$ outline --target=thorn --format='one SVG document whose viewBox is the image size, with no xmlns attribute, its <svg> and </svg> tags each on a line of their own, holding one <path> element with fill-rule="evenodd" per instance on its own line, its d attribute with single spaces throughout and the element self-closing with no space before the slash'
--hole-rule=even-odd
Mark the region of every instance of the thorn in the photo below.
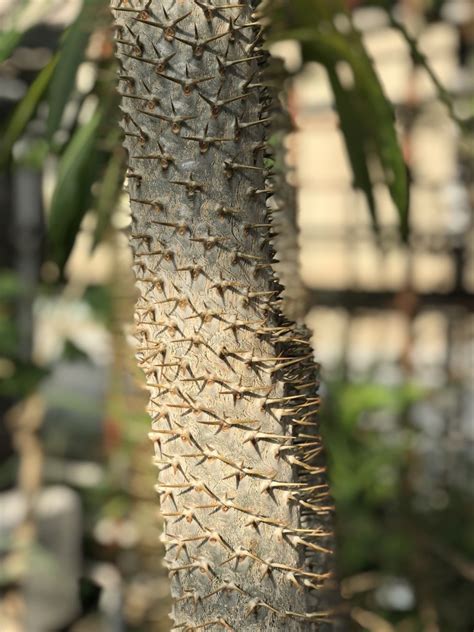
<svg viewBox="0 0 474 632">
<path fill-rule="evenodd" d="M 194 198 L 196 194 L 204 189 L 204 185 L 198 183 L 193 179 L 193 175 L 191 174 L 188 180 L 169 180 L 170 183 L 179 185 L 185 187 L 189 198 Z"/>
<path fill-rule="evenodd" d="M 254 255 L 253 255 L 239 251 L 234 251 L 234 257 L 232 263 L 235 264 L 239 262 L 239 260 L 254 261 L 262 261 L 263 259 L 264 258 Z"/>
<path fill-rule="evenodd" d="M 218 204 L 215 209 L 219 216 L 223 218 L 227 218 L 227 216 L 234 217 L 242 213 L 242 210 L 234 207 L 230 207 L 220 204 Z"/>
<path fill-rule="evenodd" d="M 123 98 L 127 98 L 145 101 L 150 109 L 154 109 L 155 107 L 159 106 L 159 100 L 155 97 L 152 99 L 149 98 L 149 96 L 139 95 L 127 93 L 122 93 L 124 92 L 117 91 L 119 95 L 123 97 Z"/>
<path fill-rule="evenodd" d="M 144 205 L 150 206 L 157 212 L 161 212 L 163 211 L 163 207 L 161 203 L 155 200 L 147 200 L 130 197 L 130 202 L 133 202 L 138 203 Z"/>
<path fill-rule="evenodd" d="M 195 4 L 203 10 L 205 17 L 207 21 L 211 21 L 216 13 L 220 11 L 232 9 L 237 8 L 242 8 L 246 6 L 243 4 L 230 4 L 218 6 L 217 7 L 209 3 L 206 3 L 201 0 L 194 0 Z"/>
<path fill-rule="evenodd" d="M 165 39 L 170 42 L 176 39 L 179 41 L 183 41 L 183 40 L 176 35 L 176 26 L 182 21 L 188 17 L 192 13 L 191 11 L 177 18 L 173 21 L 167 24 L 163 24 L 159 22 L 148 19 L 149 18 L 144 19 L 138 16 L 134 18 L 136 21 L 144 23 L 150 26 L 158 28 L 163 31 Z M 162 7 L 165 17 L 168 21 L 167 11 Z M 184 43 L 188 43 L 190 42 L 184 41 Z"/>
<path fill-rule="evenodd" d="M 146 64 L 152 65 L 156 68 L 159 64 L 159 61 L 148 58 L 145 58 L 140 55 L 133 54 L 129 53 L 122 53 L 123 56 L 129 58 L 137 60 Z"/>
<path fill-rule="evenodd" d="M 272 224 L 270 223 L 264 224 L 266 223 L 263 223 L 259 224 L 245 224 L 243 225 L 243 229 L 244 233 L 248 233 L 253 230 L 260 229 L 268 229 L 272 228 Z"/>
<path fill-rule="evenodd" d="M 174 228 L 178 234 L 182 236 L 186 234 L 186 232 L 190 231 L 190 229 L 188 225 L 183 222 L 177 223 L 179 222 L 163 222 L 152 220 L 151 223 L 154 224 Z"/>
<path fill-rule="evenodd" d="M 206 238 L 191 238 L 190 241 L 194 242 L 203 243 L 205 250 L 210 250 L 223 242 L 228 241 L 232 238 L 228 237 L 221 237 L 209 236 Z"/>
<path fill-rule="evenodd" d="M 135 78 L 129 75 L 119 74 L 118 77 L 118 79 L 124 81 L 128 83 L 131 88 L 133 88 L 135 85 Z"/>
<path fill-rule="evenodd" d="M 132 8 L 123 7 L 119 6 L 111 6 L 110 9 L 114 11 L 125 12 L 130 12 L 137 13 L 138 9 Z"/>
<path fill-rule="evenodd" d="M 235 65 L 243 63 L 248 63 L 254 60 L 262 59 L 263 55 L 261 54 L 245 57 L 233 60 L 225 61 L 222 60 L 218 57 L 216 58 L 218 62 L 219 70 L 222 75 L 226 74 L 227 69 Z M 245 27 L 240 27 L 243 28 Z"/>
<path fill-rule="evenodd" d="M 202 136 L 182 136 L 183 139 L 199 142 L 199 148 L 201 153 L 205 153 L 208 151 L 209 147 L 217 143 L 224 142 L 232 142 L 235 140 L 232 138 L 207 136 L 206 133 Z"/>
<path fill-rule="evenodd" d="M 172 116 L 172 117 L 161 114 L 148 112 L 144 110 L 138 109 L 138 111 L 150 117 L 159 119 L 171 123 L 172 127 L 171 128 L 173 133 L 179 134 L 182 126 L 186 124 L 188 121 L 196 118 L 196 116 Z"/>
<path fill-rule="evenodd" d="M 234 170 L 250 170 L 262 172 L 264 176 L 267 170 L 261 167 L 236 163 L 230 160 L 224 160 L 224 171 L 227 177 L 230 178 L 234 175 Z"/>
<path fill-rule="evenodd" d="M 170 164 L 170 163 L 174 162 L 174 158 L 169 154 L 165 153 L 160 154 L 138 155 L 131 156 L 132 159 L 139 160 L 148 160 L 146 159 L 152 160 L 156 159 L 160 160 L 160 165 L 163 170 L 167 170 Z"/>
<path fill-rule="evenodd" d="M 205 277 L 206 275 L 201 265 L 194 265 L 192 266 L 188 266 L 181 268 L 177 268 L 177 271 L 189 271 L 191 276 L 191 280 L 196 278 L 200 275 L 203 274 Z"/>
<path fill-rule="evenodd" d="M 198 85 L 214 78 L 212 76 L 208 76 L 200 78 L 193 79 L 189 79 L 186 81 L 163 73 L 157 72 L 159 76 L 169 81 L 179 84 L 182 88 L 185 95 L 188 96 L 191 94 L 193 89 Z"/>
</svg>

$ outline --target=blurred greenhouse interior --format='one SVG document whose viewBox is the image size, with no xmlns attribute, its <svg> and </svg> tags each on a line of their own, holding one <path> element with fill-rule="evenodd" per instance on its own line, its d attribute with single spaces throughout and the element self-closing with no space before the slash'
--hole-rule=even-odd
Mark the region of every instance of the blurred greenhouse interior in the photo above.
<svg viewBox="0 0 474 632">
<path fill-rule="evenodd" d="M 469 632 L 474 626 L 474 188 L 473 176 L 474 132 L 461 122 L 474 114 L 474 7 L 469 0 L 400 0 L 393 9 L 427 59 L 441 86 L 436 87 L 424 66 L 414 64 L 408 41 L 377 2 L 352 2 L 355 21 L 397 116 L 397 127 L 410 177 L 410 233 L 406 245 L 400 240 L 396 210 L 383 182 L 373 188 L 381 227 L 374 233 L 364 192 L 352 188 L 353 177 L 324 67 L 310 62 L 298 76 L 290 93 L 290 108 L 298 129 L 287 138 L 288 160 L 299 188 L 300 263 L 312 306 L 307 319 L 314 334 L 315 358 L 321 365 L 322 422 L 337 519 L 337 567 L 353 630 L 380 632 Z M 115 112 L 113 49 L 108 12 L 104 3 L 84 44 L 85 54 L 69 60 L 75 69 L 57 128 L 50 137 L 48 103 L 42 100 L 48 66 L 81 8 L 80 0 L 0 0 L 0 126 L 5 143 L 12 137 L 12 124 L 21 130 L 11 144 L 11 158 L 0 166 L 0 632 L 60 632 L 161 632 L 170 629 L 168 579 L 162 564 L 161 519 L 157 500 L 143 378 L 134 361 L 133 310 L 135 295 L 126 231 L 129 221 L 128 199 L 121 186 L 123 158 Z M 96 169 L 103 175 L 96 183 L 75 168 L 88 141 L 81 133 L 96 115 L 101 101 L 109 127 L 97 127 L 101 153 Z M 290 73 L 301 66 L 300 44 L 289 40 L 275 44 L 272 53 L 283 57 Z M 92 211 L 74 216 L 74 203 L 85 189 L 99 201 Z M 25 97 L 36 86 L 37 100 L 29 105 Z M 70 138 L 77 148 L 64 159 Z M 74 222 L 81 228 L 74 243 Z"/>
</svg>

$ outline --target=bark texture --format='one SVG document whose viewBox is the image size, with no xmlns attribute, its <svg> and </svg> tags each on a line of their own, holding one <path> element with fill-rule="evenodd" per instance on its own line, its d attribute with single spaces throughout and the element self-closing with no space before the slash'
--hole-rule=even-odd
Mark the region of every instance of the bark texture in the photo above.
<svg viewBox="0 0 474 632">
<path fill-rule="evenodd" d="M 285 140 L 294 130 L 284 99 L 281 86 L 290 86 L 290 80 L 279 59 L 271 59 L 268 70 L 264 74 L 276 81 L 271 131 L 274 165 L 271 178 L 273 191 L 267 201 L 271 214 L 272 228 L 274 236 L 272 242 L 277 254 L 277 259 L 273 264 L 273 268 L 282 287 L 281 298 L 281 310 L 287 318 L 297 323 L 303 323 L 310 307 L 310 297 L 300 273 L 300 263 L 299 230 L 297 216 L 298 204 L 297 191 L 290 181 L 295 175 L 293 167 L 288 167 Z"/>
<path fill-rule="evenodd" d="M 131 240 L 140 297 L 135 311 L 140 360 L 150 393 L 151 433 L 159 475 L 157 488 L 166 525 L 163 537 L 172 589 L 174 630 L 298 631 L 319 629 L 328 616 L 320 602 L 321 587 L 329 575 L 331 501 L 328 496 L 317 421 L 317 380 L 308 333 L 282 317 L 280 289 L 272 269 L 271 214 L 266 205 L 272 175 L 264 167 L 273 99 L 261 75 L 267 59 L 261 48 L 262 35 L 251 0 L 145 0 L 118 4 L 114 8 L 125 143 L 129 153 L 129 188 L 132 212 Z"/>
</svg>

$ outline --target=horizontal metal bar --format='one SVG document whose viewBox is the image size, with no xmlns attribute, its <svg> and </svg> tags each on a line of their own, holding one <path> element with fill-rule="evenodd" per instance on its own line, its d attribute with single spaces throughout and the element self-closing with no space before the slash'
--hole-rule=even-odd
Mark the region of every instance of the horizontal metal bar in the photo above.
<svg viewBox="0 0 474 632">
<path fill-rule="evenodd" d="M 470 312 L 474 312 L 474 294 L 463 290 L 458 290 L 446 293 L 418 293 L 406 290 L 402 291 L 381 291 L 324 289 L 310 288 L 311 307 L 332 307 L 345 308 L 350 311 L 357 310 L 392 310 L 414 312 L 431 308 L 457 309 L 462 308 Z"/>
</svg>

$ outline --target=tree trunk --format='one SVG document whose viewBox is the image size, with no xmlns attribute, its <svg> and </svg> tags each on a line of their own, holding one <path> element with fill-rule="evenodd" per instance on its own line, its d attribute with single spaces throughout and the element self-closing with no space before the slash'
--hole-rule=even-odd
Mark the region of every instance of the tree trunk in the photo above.
<svg viewBox="0 0 474 632">
<path fill-rule="evenodd" d="M 142 0 L 114 6 L 125 141 L 129 156 L 129 188 L 132 212 L 131 240 L 139 297 L 136 309 L 138 356 L 150 393 L 151 433 L 159 475 L 157 488 L 166 525 L 163 537 L 172 590 L 174 630 L 298 631 L 319 629 L 327 616 L 321 604 L 322 586 L 329 576 L 331 503 L 328 494 L 317 421 L 317 380 L 308 333 L 285 319 L 281 312 L 280 287 L 272 270 L 271 223 L 266 203 L 270 185 L 264 161 L 272 103 L 261 75 L 267 59 L 261 48 L 261 30 L 253 13 L 257 3 L 248 0 L 183 0 Z"/>
</svg>

